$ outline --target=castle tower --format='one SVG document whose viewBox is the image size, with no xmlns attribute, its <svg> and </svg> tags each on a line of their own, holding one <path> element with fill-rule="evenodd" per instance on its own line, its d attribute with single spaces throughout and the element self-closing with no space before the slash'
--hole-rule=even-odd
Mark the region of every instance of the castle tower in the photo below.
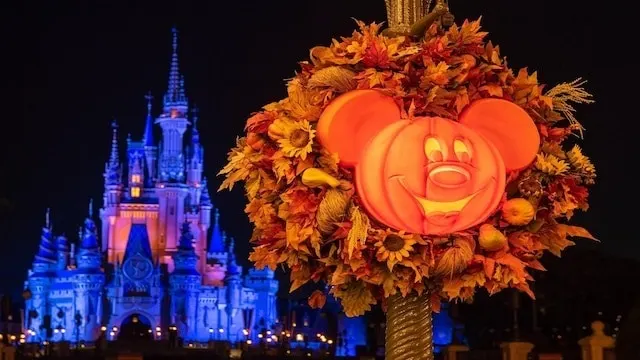
<svg viewBox="0 0 640 360">
<path fill-rule="evenodd" d="M 123 188 L 122 179 L 122 169 L 118 151 L 117 124 L 115 120 L 112 123 L 112 139 L 111 150 L 109 160 L 105 165 L 104 180 L 105 178 L 105 186 L 103 198 L 103 208 L 100 214 L 102 226 L 102 244 L 101 249 L 106 252 L 110 239 L 108 238 L 114 236 L 115 230 L 115 220 L 119 213 L 118 208 L 121 201 Z M 108 254 L 110 261 L 114 254 Z"/>
<path fill-rule="evenodd" d="M 241 309 L 242 283 L 241 279 L 242 269 L 236 262 L 235 252 L 234 239 L 230 237 L 227 253 L 228 253 L 227 270 L 224 282 L 227 290 L 226 296 L 227 328 L 227 339 L 230 341 L 238 340 L 237 336 L 239 328 L 233 326 L 239 323 L 235 320 L 238 315 L 241 315 L 240 311 Z"/>
<path fill-rule="evenodd" d="M 129 190 L 127 196 L 128 199 L 136 199 L 142 197 L 145 183 L 145 151 L 143 142 L 134 142 L 128 137 L 127 144 L 128 174 L 127 173 L 128 188 Z"/>
<path fill-rule="evenodd" d="M 48 208 L 46 214 L 45 226 L 42 229 L 39 250 L 34 260 L 32 270 L 29 275 L 27 283 L 27 287 L 31 297 L 25 305 L 27 315 L 25 321 L 25 326 L 29 331 L 29 341 L 42 341 L 47 339 L 47 329 L 50 325 L 50 312 L 48 306 L 48 297 L 51 283 L 57 264 L 56 248 L 52 240 L 50 224 L 50 213 Z"/>
<path fill-rule="evenodd" d="M 155 145 L 153 133 L 153 128 L 152 103 L 153 97 L 150 92 L 144 97 L 147 101 L 147 114 L 143 136 L 143 142 L 147 173 L 145 179 L 148 188 L 156 178 L 157 145 Z"/>
<path fill-rule="evenodd" d="M 276 297 L 278 289 L 278 282 L 274 277 L 274 271 L 266 267 L 260 270 L 253 268 L 249 270 L 248 275 L 245 279 L 245 286 L 254 290 L 257 295 L 256 305 L 253 318 L 257 324 L 263 320 L 267 328 L 276 323 L 277 318 Z"/>
<path fill-rule="evenodd" d="M 163 112 L 155 122 L 161 126 L 163 133 L 162 149 L 160 156 L 159 172 L 158 177 L 161 182 L 167 182 L 171 183 L 184 181 L 183 136 L 189 124 L 187 119 L 188 109 L 188 101 L 184 92 L 184 81 L 179 72 L 177 48 L 177 29 L 173 28 L 173 52 L 170 68 L 168 88 L 163 100 Z"/>
<path fill-rule="evenodd" d="M 181 236 L 177 250 L 173 256 L 175 270 L 170 274 L 171 308 L 171 313 L 172 321 L 178 328 L 179 335 L 188 340 L 195 339 L 197 335 L 196 315 L 198 304 L 198 298 L 202 277 L 197 270 L 198 257 L 194 250 L 193 242 L 194 238 L 188 222 L 183 222 L 181 229 Z"/>
<path fill-rule="evenodd" d="M 159 207 L 159 223 L 160 247 L 165 249 L 169 253 L 175 251 L 180 234 L 179 224 L 184 221 L 185 206 L 185 199 L 188 194 L 188 187 L 184 182 L 185 178 L 184 173 L 183 136 L 189 124 L 186 117 L 188 112 L 188 102 L 184 92 L 184 82 L 179 73 L 177 49 L 177 30 L 173 28 L 173 51 L 169 77 L 169 85 L 163 100 L 163 113 L 157 118 L 156 123 L 162 128 L 163 136 L 162 146 L 159 157 L 158 174 L 158 181 L 156 185 Z M 169 261 L 170 257 L 164 260 Z"/>
<path fill-rule="evenodd" d="M 101 267 L 102 257 L 98 242 L 96 225 L 92 219 L 92 210 L 93 204 L 90 200 L 88 216 L 84 223 L 84 227 L 82 237 L 76 258 L 77 270 L 74 275 L 73 283 L 74 297 L 73 309 L 75 322 L 74 335 L 76 341 L 92 341 L 96 339 L 99 334 L 101 322 L 103 297 L 103 292 L 105 280 L 104 272 Z"/>
</svg>

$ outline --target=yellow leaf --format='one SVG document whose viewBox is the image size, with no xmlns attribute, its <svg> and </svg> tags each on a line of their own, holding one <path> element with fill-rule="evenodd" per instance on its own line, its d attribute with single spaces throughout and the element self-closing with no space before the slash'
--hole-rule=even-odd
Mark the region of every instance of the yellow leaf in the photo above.
<svg viewBox="0 0 640 360">
<path fill-rule="evenodd" d="M 351 218 L 352 226 L 348 233 L 346 241 L 347 241 L 348 256 L 351 258 L 356 247 L 360 246 L 364 246 L 367 236 L 370 224 L 367 216 L 359 210 L 359 208 L 354 206 L 352 210 Z"/>
<path fill-rule="evenodd" d="M 499 98 L 503 97 L 503 90 L 501 86 L 500 85 L 492 84 L 487 84 L 479 88 L 482 90 L 487 91 L 490 96 L 501 97 Z"/>
</svg>

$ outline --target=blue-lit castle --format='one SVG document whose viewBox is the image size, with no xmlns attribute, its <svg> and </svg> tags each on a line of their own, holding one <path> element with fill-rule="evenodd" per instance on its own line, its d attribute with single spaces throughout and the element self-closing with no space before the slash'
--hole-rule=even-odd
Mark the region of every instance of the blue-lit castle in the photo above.
<svg viewBox="0 0 640 360">
<path fill-rule="evenodd" d="M 272 271 L 251 269 L 243 276 L 243 269 L 236 263 L 233 238 L 227 237 L 220 227 L 218 210 L 212 205 L 203 171 L 203 149 L 199 137 L 196 112 L 189 115 L 189 106 L 178 65 L 177 34 L 174 30 L 168 89 L 163 99 L 162 113 L 153 121 L 150 95 L 148 98 L 148 112 L 141 142 L 127 140 L 126 167 L 122 164 L 118 149 L 117 127 L 114 122 L 110 157 L 105 165 L 103 206 L 94 220 L 92 206 L 80 232 L 77 246 L 65 237 L 52 235 L 49 214 L 42 230 L 40 246 L 25 284 L 26 304 L 25 328 L 28 341 L 72 341 L 91 342 L 102 336 L 114 338 L 131 335 L 130 329 L 138 329 L 136 336 L 164 338 L 173 332 L 186 341 L 243 340 L 258 334 L 250 329 L 271 328 L 276 321 L 276 292 L 279 286 Z M 161 142 L 154 141 L 153 127 L 156 123 L 162 130 Z M 189 129 L 190 138 L 185 142 L 183 136 Z M 95 223 L 99 216 L 101 227 Z"/>
</svg>

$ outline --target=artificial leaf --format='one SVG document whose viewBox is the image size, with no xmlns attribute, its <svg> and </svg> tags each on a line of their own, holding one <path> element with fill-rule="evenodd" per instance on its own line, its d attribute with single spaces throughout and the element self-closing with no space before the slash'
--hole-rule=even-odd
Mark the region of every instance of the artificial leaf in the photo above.
<svg viewBox="0 0 640 360">
<path fill-rule="evenodd" d="M 315 290 L 311 295 L 308 300 L 308 303 L 311 309 L 322 309 L 324 306 L 326 302 L 326 296 L 323 292 L 319 290 Z"/>
</svg>

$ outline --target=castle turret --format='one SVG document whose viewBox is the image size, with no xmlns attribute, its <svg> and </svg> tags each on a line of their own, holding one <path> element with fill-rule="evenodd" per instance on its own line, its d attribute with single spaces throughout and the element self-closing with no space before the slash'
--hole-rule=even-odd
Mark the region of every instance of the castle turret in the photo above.
<svg viewBox="0 0 640 360">
<path fill-rule="evenodd" d="M 200 204 L 201 198 L 202 186 L 204 185 L 202 179 L 204 151 L 200 142 L 199 133 L 197 126 L 198 118 L 198 109 L 194 108 L 192 111 L 192 120 L 193 124 L 191 136 L 191 142 L 189 146 L 189 152 L 187 160 L 187 184 L 189 185 L 189 189 L 191 200 L 191 205 L 196 207 Z"/>
<path fill-rule="evenodd" d="M 275 324 L 277 319 L 276 296 L 278 289 L 278 282 L 274 277 L 274 271 L 266 267 L 260 270 L 254 268 L 250 269 L 245 279 L 245 286 L 254 290 L 257 296 L 255 310 L 253 318 L 258 323 L 263 321 L 266 327 L 270 327 Z"/>
<path fill-rule="evenodd" d="M 153 97 L 150 92 L 144 97 L 147 101 L 147 110 L 148 110 L 146 119 L 142 142 L 144 146 L 144 150 L 146 163 L 146 186 L 150 188 L 156 177 L 157 146 L 154 141 L 153 130 L 152 101 Z"/>
<path fill-rule="evenodd" d="M 65 236 L 61 235 L 56 238 L 57 258 L 57 270 L 65 270 L 69 264 L 69 257 L 70 251 L 68 242 Z"/>
<path fill-rule="evenodd" d="M 92 219 L 92 201 L 90 201 L 88 216 L 84 223 L 84 229 L 76 257 L 77 270 L 74 275 L 73 283 L 74 295 L 74 316 L 79 326 L 75 328 L 76 334 L 73 334 L 78 341 L 92 341 L 96 339 L 99 334 L 101 322 L 103 297 L 103 288 L 105 281 L 104 271 L 101 268 L 101 255 L 97 235 L 97 230 L 94 222 Z"/>
<path fill-rule="evenodd" d="M 33 267 L 28 279 L 27 285 L 30 298 L 25 305 L 27 315 L 25 325 L 29 331 L 29 341 L 41 341 L 47 339 L 47 328 L 50 327 L 50 315 L 48 305 L 48 295 L 54 272 L 57 266 L 57 257 L 55 244 L 53 243 L 50 225 L 50 213 L 48 208 L 46 214 L 45 226 L 42 229 L 39 250 L 33 263 Z"/>
<path fill-rule="evenodd" d="M 183 222 L 181 229 L 181 236 L 177 250 L 173 257 L 175 269 L 170 276 L 171 295 L 173 323 L 178 327 L 179 335 L 188 340 L 195 339 L 197 335 L 196 330 L 197 330 L 196 317 L 198 299 L 202 277 L 197 270 L 198 257 L 193 246 L 194 237 L 191 231 L 189 222 Z"/>
<path fill-rule="evenodd" d="M 227 268 L 225 279 L 227 303 L 226 309 L 227 313 L 227 318 L 228 340 L 237 340 L 236 337 L 239 329 L 234 328 L 234 324 L 238 324 L 238 322 L 234 320 L 240 312 L 241 308 L 242 284 L 241 278 L 242 272 L 242 268 L 236 263 L 234 238 L 230 238 L 227 253 L 228 253 Z"/>
<path fill-rule="evenodd" d="M 222 264 L 226 264 L 228 254 L 227 256 L 225 249 L 226 236 L 225 232 L 221 229 L 220 220 L 220 214 L 217 208 L 214 211 L 214 222 L 211 235 L 208 246 L 207 253 L 207 258 L 215 263 Z"/>
<path fill-rule="evenodd" d="M 118 214 L 118 206 L 121 201 L 123 189 L 122 176 L 122 169 L 119 156 L 118 147 L 118 141 L 117 124 L 115 120 L 112 123 L 112 137 L 111 150 L 109 160 L 105 165 L 105 171 L 104 176 L 105 182 L 105 186 L 103 198 L 103 208 L 100 214 L 102 226 L 102 250 L 107 250 L 109 241 L 109 236 L 113 236 L 115 232 L 115 219 Z M 111 260 L 112 254 L 109 254 Z"/>
</svg>

